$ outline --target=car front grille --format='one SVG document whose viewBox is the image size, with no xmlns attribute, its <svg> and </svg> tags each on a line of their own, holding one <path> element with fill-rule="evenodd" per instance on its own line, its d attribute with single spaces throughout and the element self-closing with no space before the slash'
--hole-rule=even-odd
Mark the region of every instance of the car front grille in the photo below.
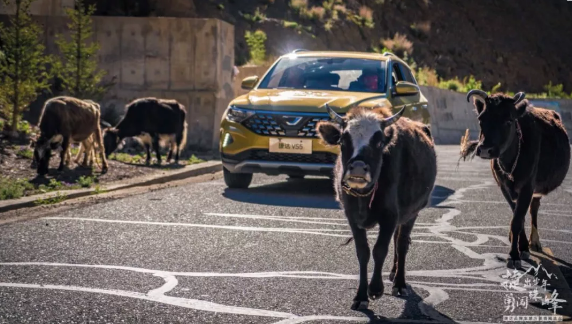
<svg viewBox="0 0 572 324">
<path fill-rule="evenodd" d="M 245 121 L 244 124 L 247 128 L 259 135 L 270 136 L 301 137 L 313 138 L 317 137 L 315 127 L 319 121 L 326 121 L 331 119 L 325 114 L 316 114 L 316 115 L 288 113 L 282 114 L 263 112 L 257 112 L 257 113 Z"/>
</svg>

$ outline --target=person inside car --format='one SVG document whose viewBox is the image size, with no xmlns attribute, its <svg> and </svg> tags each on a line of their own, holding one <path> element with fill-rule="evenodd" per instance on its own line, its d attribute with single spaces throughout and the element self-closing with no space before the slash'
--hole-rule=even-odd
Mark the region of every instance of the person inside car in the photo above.
<svg viewBox="0 0 572 324">
<path fill-rule="evenodd" d="M 299 89 L 303 88 L 305 83 L 304 70 L 296 66 L 292 66 L 285 70 L 280 82 L 279 87 L 285 87 Z"/>
<path fill-rule="evenodd" d="M 379 75 L 376 70 L 371 69 L 367 69 L 362 71 L 362 73 L 359 78 L 355 81 L 351 82 L 350 85 L 349 90 L 354 91 L 358 91 L 377 92 L 379 87 Z"/>
</svg>

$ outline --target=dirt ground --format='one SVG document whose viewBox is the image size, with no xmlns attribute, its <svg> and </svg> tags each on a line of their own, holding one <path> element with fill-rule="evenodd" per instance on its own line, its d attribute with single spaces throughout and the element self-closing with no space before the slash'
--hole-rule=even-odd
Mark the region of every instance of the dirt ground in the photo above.
<svg viewBox="0 0 572 324">
<path fill-rule="evenodd" d="M 8 181 L 25 181 L 33 185 L 26 188 L 24 196 L 41 193 L 47 190 L 54 190 L 77 189 L 82 187 L 81 181 L 88 177 L 93 179 L 91 184 L 83 184 L 83 188 L 147 175 L 166 170 L 183 168 L 186 164 L 199 163 L 200 159 L 195 159 L 191 162 L 188 158 L 180 160 L 179 165 L 172 163 L 166 164 L 164 157 L 161 166 L 155 165 L 155 157 L 149 166 L 145 166 L 145 158 L 137 155 L 129 155 L 124 153 L 112 154 L 108 160 L 109 167 L 106 173 L 102 175 L 100 165 L 94 165 L 93 169 L 84 167 L 73 162 L 61 172 L 57 171 L 60 159 L 59 152 L 54 152 L 50 162 L 49 173 L 44 177 L 37 176 L 36 169 L 31 168 L 31 156 L 32 152 L 27 145 L 16 145 L 4 142 L 0 144 L 0 177 L 4 184 Z M 72 153 L 72 160 L 76 157 Z"/>
</svg>

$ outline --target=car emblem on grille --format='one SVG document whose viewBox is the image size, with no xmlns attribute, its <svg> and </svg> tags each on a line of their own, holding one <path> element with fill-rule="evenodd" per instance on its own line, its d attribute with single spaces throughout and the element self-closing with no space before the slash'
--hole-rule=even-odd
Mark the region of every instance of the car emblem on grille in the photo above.
<svg viewBox="0 0 572 324">
<path fill-rule="evenodd" d="M 284 116 L 282 116 L 282 117 L 287 125 L 290 126 L 294 126 L 298 124 L 302 119 L 302 117 Z"/>
</svg>

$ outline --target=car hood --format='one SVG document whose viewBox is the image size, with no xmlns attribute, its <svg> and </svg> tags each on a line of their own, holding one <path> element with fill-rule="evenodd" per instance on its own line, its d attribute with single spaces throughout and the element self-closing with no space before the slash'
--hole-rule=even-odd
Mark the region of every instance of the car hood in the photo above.
<svg viewBox="0 0 572 324">
<path fill-rule="evenodd" d="M 336 91 L 276 89 L 258 89 L 250 91 L 248 94 L 238 97 L 229 104 L 249 109 L 273 111 L 306 112 L 326 112 L 323 104 L 328 103 L 337 112 L 342 113 L 346 112 L 344 108 L 354 103 L 371 97 L 382 96 L 383 94 L 356 92 Z M 384 98 L 376 98 L 376 99 L 362 102 L 360 106 L 372 107 L 376 105 L 391 106 L 390 102 Z"/>
</svg>

